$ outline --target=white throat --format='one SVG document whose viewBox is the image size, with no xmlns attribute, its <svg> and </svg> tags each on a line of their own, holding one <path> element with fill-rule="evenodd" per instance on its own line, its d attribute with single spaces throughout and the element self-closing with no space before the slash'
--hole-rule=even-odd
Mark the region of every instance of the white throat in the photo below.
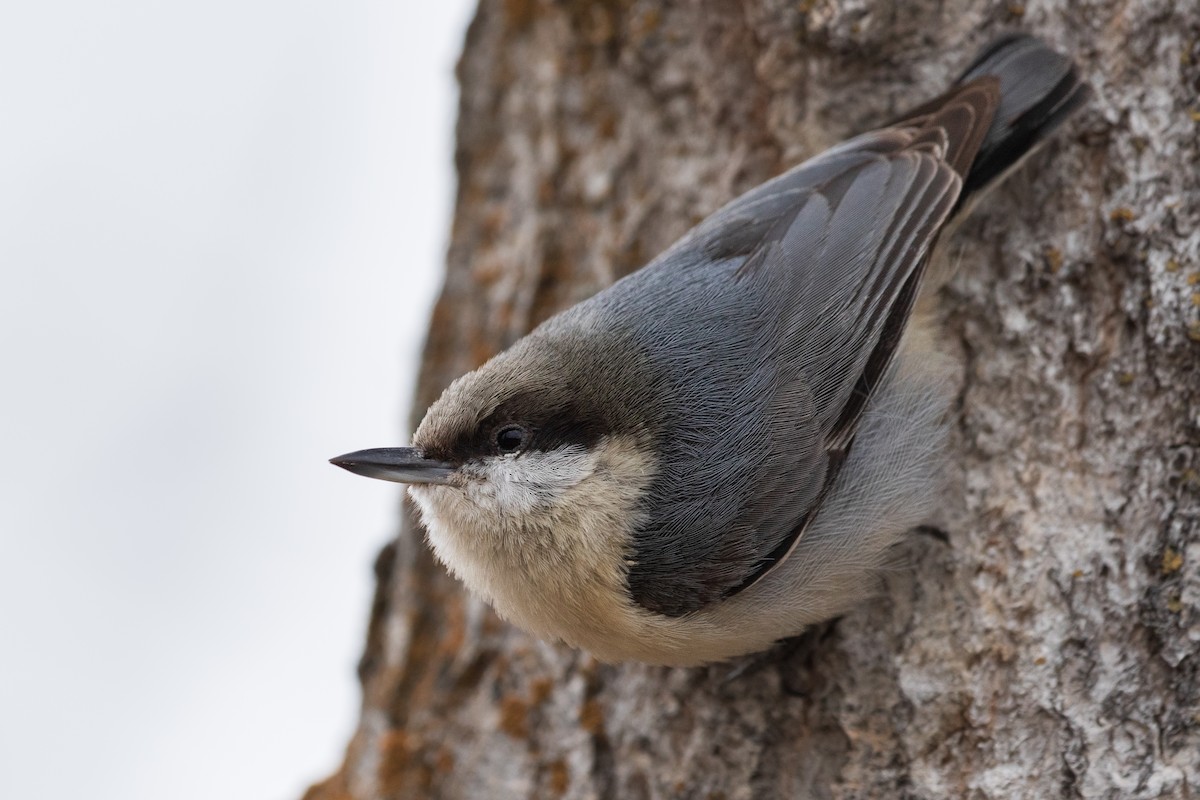
<svg viewBox="0 0 1200 800">
<path fill-rule="evenodd" d="M 652 468 L 630 440 L 606 437 L 590 449 L 574 445 L 550 451 L 498 457 L 463 467 L 459 485 L 418 485 L 408 490 L 419 508 L 436 557 L 504 617 L 533 632 L 587 646 L 588 629 L 601 621 L 627 617 L 631 611 L 625 576 L 638 499 L 652 477 Z"/>
</svg>

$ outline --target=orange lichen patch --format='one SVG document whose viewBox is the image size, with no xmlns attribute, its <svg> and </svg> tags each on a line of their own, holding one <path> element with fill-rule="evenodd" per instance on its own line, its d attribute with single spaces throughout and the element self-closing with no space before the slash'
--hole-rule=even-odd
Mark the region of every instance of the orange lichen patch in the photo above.
<svg viewBox="0 0 1200 800">
<path fill-rule="evenodd" d="M 438 774 L 447 775 L 453 772 L 456 762 L 453 754 L 448 747 L 442 747 L 439 751 L 435 762 L 434 769 Z"/>
<path fill-rule="evenodd" d="M 1194 321 L 1189 324 L 1187 336 L 1194 341 L 1200 342 L 1200 321 Z"/>
<path fill-rule="evenodd" d="M 528 713 L 529 709 L 524 700 L 514 696 L 510 696 L 501 700 L 499 728 L 511 738 L 525 740 L 529 736 Z"/>
<path fill-rule="evenodd" d="M 1166 272 L 1171 273 L 1178 272 L 1181 268 L 1180 263 L 1176 259 L 1172 258 L 1167 260 L 1164 267 Z"/>
<path fill-rule="evenodd" d="M 402 781 L 408 782 L 416 778 L 417 782 L 426 785 L 431 784 L 432 776 L 418 758 L 421 745 L 420 739 L 407 731 L 392 729 L 380 739 L 381 762 L 379 768 L 379 776 L 381 781 L 386 784 Z"/>
<path fill-rule="evenodd" d="M 1123 387 L 1127 387 L 1133 384 L 1136 379 L 1136 375 L 1131 372 L 1123 372 L 1117 376 L 1117 384 Z"/>
<path fill-rule="evenodd" d="M 478 284 L 485 287 L 495 283 L 506 274 L 508 263 L 503 257 L 480 255 L 482 256 L 473 260 L 470 268 L 472 279 Z"/>
<path fill-rule="evenodd" d="M 560 758 L 550 763 L 547 769 L 548 775 L 547 783 L 550 790 L 556 798 L 565 795 L 570 785 L 570 771 L 565 761 Z"/>
<path fill-rule="evenodd" d="M 1044 256 L 1048 267 L 1051 273 L 1057 273 L 1061 268 L 1064 262 L 1064 258 L 1061 251 L 1057 247 L 1050 246 L 1045 249 Z"/>
<path fill-rule="evenodd" d="M 634 16 L 630 24 L 630 32 L 636 43 L 639 42 L 656 31 L 659 27 L 661 23 L 661 11 L 656 8 L 646 10 L 641 13 Z"/>
<path fill-rule="evenodd" d="M 1168 600 L 1166 605 L 1167 609 L 1173 613 L 1178 613 L 1182 611 L 1184 606 L 1182 600 L 1181 595 L 1177 594 L 1173 594 Z"/>
<path fill-rule="evenodd" d="M 536 0 L 504 0 L 503 5 L 504 17 L 510 29 L 515 30 L 523 30 L 528 28 L 536 18 Z"/>
<path fill-rule="evenodd" d="M 510 215 L 504 206 L 497 206 L 482 214 L 479 227 L 480 246 L 485 247 L 494 245 L 500 239 L 500 234 L 508 223 Z"/>
<path fill-rule="evenodd" d="M 1138 216 L 1136 212 L 1127 207 L 1119 207 L 1110 212 L 1110 219 L 1115 222 L 1127 222 L 1135 220 Z"/>
<path fill-rule="evenodd" d="M 446 333 L 454 330 L 456 319 L 453 309 L 453 303 L 447 302 L 444 291 L 434 306 L 430 326 L 430 339 L 443 339 L 448 338 Z"/>
<path fill-rule="evenodd" d="M 439 656 L 445 658 L 451 658 L 461 650 L 465 639 L 466 631 L 466 617 L 465 610 L 462 604 L 451 604 L 444 607 L 445 615 L 443 626 L 440 631 L 441 636 L 438 646 Z"/>
<path fill-rule="evenodd" d="M 1017 4 L 1015 3 L 1008 6 L 1008 12 L 1011 16 L 1019 18 L 1024 16 L 1026 12 L 1026 7 L 1022 4 Z"/>
<path fill-rule="evenodd" d="M 1183 562 L 1183 555 L 1172 548 L 1169 547 L 1164 550 L 1162 557 L 1161 570 L 1163 575 L 1170 575 L 1182 568 Z"/>
<path fill-rule="evenodd" d="M 534 706 L 540 706 L 552 695 L 555 684 L 552 678 L 542 677 L 532 681 L 530 688 L 530 703 Z"/>
<path fill-rule="evenodd" d="M 579 715 L 580 726 L 591 735 L 598 735 L 603 733 L 605 723 L 604 710 L 601 704 L 597 699 L 593 698 L 585 702 L 581 708 Z"/>
<path fill-rule="evenodd" d="M 594 46 L 605 46 L 614 44 L 630 8 L 633 4 L 633 0 L 561 0 L 555 5 L 569 16 L 572 30 L 578 32 L 582 40 Z"/>
<path fill-rule="evenodd" d="M 620 119 L 618 115 L 608 108 L 597 114 L 595 125 L 598 137 L 604 140 L 611 140 L 615 138 L 617 133 Z"/>
<path fill-rule="evenodd" d="M 1200 284 L 1200 272 L 1194 272 L 1189 274 L 1186 280 L 1188 285 L 1195 285 Z"/>
<path fill-rule="evenodd" d="M 1043 656 L 1040 656 L 1034 659 L 1034 664 L 1040 666 L 1041 666 L 1047 663 L 1047 659 Z"/>
<path fill-rule="evenodd" d="M 491 346 L 482 342 L 477 341 L 472 343 L 470 350 L 470 360 L 471 368 L 475 368 L 487 362 L 495 352 Z"/>
</svg>

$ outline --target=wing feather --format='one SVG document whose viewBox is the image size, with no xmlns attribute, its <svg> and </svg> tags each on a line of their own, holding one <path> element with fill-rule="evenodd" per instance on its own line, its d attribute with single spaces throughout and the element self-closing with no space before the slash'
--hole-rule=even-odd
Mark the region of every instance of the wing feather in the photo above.
<svg viewBox="0 0 1200 800">
<path fill-rule="evenodd" d="M 916 119 L 855 138 L 742 196 L 709 217 L 646 270 L 652 270 L 641 290 L 662 291 L 664 310 L 670 309 L 682 275 L 700 269 L 711 307 L 702 325 L 689 318 L 673 332 L 671 315 L 647 322 L 646 336 L 693 337 L 690 355 L 659 367 L 677 374 L 666 393 L 678 402 L 663 406 L 680 421 L 664 421 L 662 473 L 657 476 L 629 578 L 632 596 L 647 609 L 678 616 L 751 585 L 789 553 L 815 514 L 853 440 L 865 409 L 888 368 L 910 316 L 931 251 L 962 190 L 963 178 L 984 138 L 997 104 L 998 83 L 985 77 L 956 89 Z M 742 444 L 734 454 L 712 446 L 725 433 Z M 691 489 L 722 484 L 720 496 Z M 736 384 L 720 385 L 712 382 L 729 375 L 741 376 Z"/>
</svg>

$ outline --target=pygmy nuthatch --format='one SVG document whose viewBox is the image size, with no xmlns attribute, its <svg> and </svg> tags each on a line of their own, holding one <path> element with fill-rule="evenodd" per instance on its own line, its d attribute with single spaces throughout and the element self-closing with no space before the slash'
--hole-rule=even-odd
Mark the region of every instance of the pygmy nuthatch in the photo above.
<svg viewBox="0 0 1200 800">
<path fill-rule="evenodd" d="M 706 219 L 650 264 L 553 318 L 478 369 L 456 380 L 429 409 L 409 448 L 367 450 L 334 458 L 333 463 L 359 474 L 408 484 L 438 558 L 504 617 L 535 634 L 563 640 L 608 660 L 690 665 L 757 651 L 844 611 L 875 591 L 889 548 L 925 519 L 938 493 L 954 365 L 940 350 L 927 302 L 950 272 L 933 254 L 943 231 L 1070 115 L 1087 96 L 1070 59 L 1029 36 L 1009 35 L 986 46 L 950 90 L 886 127 L 852 138 L 746 193 Z"/>
</svg>

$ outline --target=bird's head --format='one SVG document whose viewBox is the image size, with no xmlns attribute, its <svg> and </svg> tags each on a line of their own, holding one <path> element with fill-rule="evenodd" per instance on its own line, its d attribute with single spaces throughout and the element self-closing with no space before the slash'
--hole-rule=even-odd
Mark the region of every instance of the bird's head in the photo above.
<svg viewBox="0 0 1200 800">
<path fill-rule="evenodd" d="M 655 474 L 651 432 L 637 406 L 646 399 L 639 387 L 637 353 L 630 351 L 614 359 L 615 340 L 598 341 L 577 330 L 557 328 L 528 336 L 478 369 L 457 379 L 429 409 L 413 437 L 412 447 L 358 451 L 331 460 L 356 474 L 408 484 L 438 558 L 505 616 L 537 631 L 563 636 L 559 627 L 566 607 L 595 605 L 597 596 L 627 598 L 626 576 L 632 536 L 642 521 L 641 501 Z M 597 372 L 598 363 L 620 366 Z"/>
</svg>

